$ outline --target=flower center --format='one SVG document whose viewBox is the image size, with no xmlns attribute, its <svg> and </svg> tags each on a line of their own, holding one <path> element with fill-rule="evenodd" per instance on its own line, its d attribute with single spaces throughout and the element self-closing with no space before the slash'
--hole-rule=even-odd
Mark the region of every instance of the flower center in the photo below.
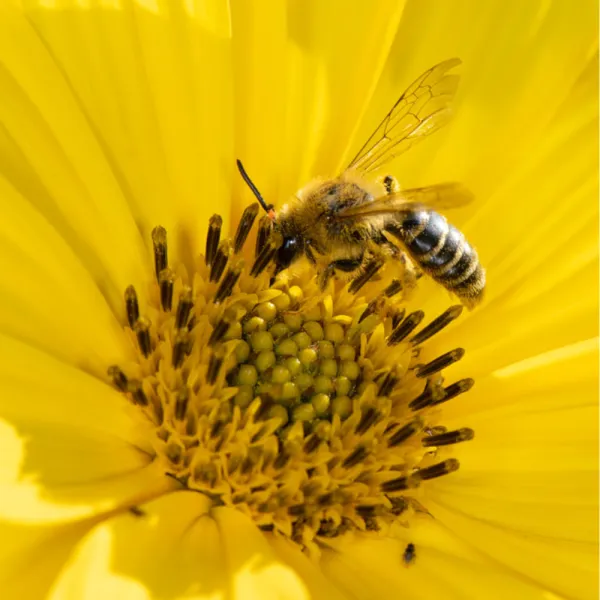
<svg viewBox="0 0 600 600">
<path fill-rule="evenodd" d="M 472 388 L 473 379 L 465 379 L 443 386 L 442 370 L 462 357 L 465 351 L 458 347 L 425 363 L 420 361 L 421 349 L 433 336 L 460 315 L 462 306 L 453 306 L 419 329 L 425 313 L 403 311 L 403 278 L 391 277 L 381 265 L 366 269 L 349 283 L 330 280 L 323 291 L 311 265 L 272 278 L 273 260 L 281 241 L 266 216 L 259 223 L 253 257 L 244 261 L 244 246 L 258 213 L 257 203 L 245 210 L 234 238 L 221 240 L 221 217 L 211 217 L 204 256 L 200 257 L 194 273 L 168 265 L 167 232 L 158 226 L 153 232 L 156 283 L 152 284 L 143 316 L 133 286 L 125 291 L 127 326 L 138 360 L 131 366 L 111 366 L 108 371 L 113 383 L 154 427 L 152 443 L 166 475 L 177 479 L 184 487 L 206 494 L 215 504 L 232 506 L 252 517 L 261 529 L 284 535 L 312 553 L 320 544 L 351 531 L 382 531 L 416 511 L 427 511 L 418 500 L 422 483 L 458 470 L 458 460 L 446 455 L 445 447 L 473 438 L 472 429 L 447 430 L 436 423 L 439 405 Z"/>
</svg>

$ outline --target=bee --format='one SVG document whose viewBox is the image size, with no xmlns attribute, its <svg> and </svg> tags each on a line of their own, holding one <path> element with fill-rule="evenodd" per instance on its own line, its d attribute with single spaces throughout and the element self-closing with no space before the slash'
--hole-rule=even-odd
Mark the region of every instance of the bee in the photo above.
<svg viewBox="0 0 600 600">
<path fill-rule="evenodd" d="M 407 567 L 414 561 L 416 557 L 415 546 L 413 543 L 408 543 L 403 553 L 403 559 Z"/>
<path fill-rule="evenodd" d="M 333 179 L 312 182 L 299 191 L 296 196 L 276 214 L 273 205 L 267 205 L 238 160 L 238 166 L 242 176 L 272 220 L 274 230 L 281 234 L 283 241 L 275 257 L 276 273 L 287 268 L 303 255 L 316 265 L 318 257 L 325 257 L 325 266 L 320 278 L 323 288 L 331 277 L 366 280 L 375 274 L 387 259 L 402 260 L 406 252 L 417 268 L 455 295 L 470 309 L 481 301 L 485 285 L 485 272 L 479 262 L 476 251 L 467 241 L 464 235 L 437 211 L 465 205 L 473 200 L 472 194 L 460 183 L 443 183 L 426 187 L 402 190 L 393 176 L 388 175 L 379 182 L 370 181 L 367 176 L 446 124 L 450 116 L 450 104 L 458 85 L 458 76 L 447 72 L 461 63 L 460 59 L 449 59 L 431 68 L 414 81 L 401 96 L 341 175 Z"/>
</svg>

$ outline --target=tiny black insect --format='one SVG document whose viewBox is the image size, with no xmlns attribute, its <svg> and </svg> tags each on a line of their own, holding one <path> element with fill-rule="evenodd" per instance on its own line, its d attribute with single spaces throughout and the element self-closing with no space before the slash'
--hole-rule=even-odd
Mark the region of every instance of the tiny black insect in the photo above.
<svg viewBox="0 0 600 600">
<path fill-rule="evenodd" d="M 415 557 L 416 559 L 415 547 L 413 543 L 409 543 L 406 547 L 403 554 L 403 559 L 406 565 L 407 566 L 414 561 Z"/>
</svg>

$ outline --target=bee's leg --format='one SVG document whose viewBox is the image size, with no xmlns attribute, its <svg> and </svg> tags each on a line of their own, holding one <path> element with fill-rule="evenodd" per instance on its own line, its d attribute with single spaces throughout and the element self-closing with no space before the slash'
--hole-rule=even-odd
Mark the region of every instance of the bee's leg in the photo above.
<svg viewBox="0 0 600 600">
<path fill-rule="evenodd" d="M 398 193 L 400 190 L 400 186 L 396 178 L 391 175 L 386 175 L 383 179 L 383 184 L 388 195 Z"/>
<path fill-rule="evenodd" d="M 324 290 L 331 277 L 335 275 L 337 271 L 343 273 L 343 279 L 352 278 L 354 274 L 360 273 L 360 269 L 363 263 L 364 257 L 364 252 L 359 258 L 347 259 L 341 259 L 335 260 L 328 264 L 324 271 L 319 275 L 319 283 L 322 290 Z"/>
<path fill-rule="evenodd" d="M 319 286 L 321 291 L 324 291 L 328 284 L 330 280 L 335 274 L 335 268 L 333 262 L 328 264 L 326 268 L 319 274 L 318 279 Z"/>
<path fill-rule="evenodd" d="M 406 299 L 416 286 L 416 282 L 423 274 L 409 257 L 406 252 L 392 242 L 385 240 L 379 242 L 381 247 L 385 249 L 386 254 L 391 258 L 396 267 L 398 274 L 397 279 L 402 285 L 403 295 Z"/>
</svg>

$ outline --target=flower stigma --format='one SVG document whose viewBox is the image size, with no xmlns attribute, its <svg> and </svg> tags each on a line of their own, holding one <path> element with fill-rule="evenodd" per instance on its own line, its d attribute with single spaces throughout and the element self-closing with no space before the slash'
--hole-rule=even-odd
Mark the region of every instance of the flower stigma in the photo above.
<svg viewBox="0 0 600 600">
<path fill-rule="evenodd" d="M 311 556 L 319 556 L 319 548 L 350 532 L 386 533 L 394 523 L 405 524 L 414 512 L 429 512 L 417 499 L 426 481 L 457 471 L 460 463 L 448 453 L 448 446 L 474 438 L 472 429 L 448 430 L 438 423 L 440 405 L 473 387 L 473 379 L 464 379 L 444 385 L 442 370 L 462 358 L 464 350 L 457 347 L 423 363 L 420 352 L 430 339 L 460 315 L 463 307 L 456 304 L 426 323 L 423 311 L 406 312 L 401 306 L 410 287 L 396 272 L 367 268 L 348 283 L 331 278 L 323 289 L 311 263 L 273 277 L 275 255 L 282 241 L 267 215 L 258 221 L 254 252 L 244 249 L 259 212 L 257 202 L 246 208 L 233 238 L 222 238 L 222 218 L 216 214 L 210 219 L 204 255 L 199 257 L 193 273 L 168 261 L 167 231 L 159 226 L 152 231 L 155 279 L 149 288 L 146 313 L 141 315 L 137 291 L 131 286 L 125 290 L 126 331 L 135 349 L 136 362 L 107 369 L 112 383 L 139 411 L 139 416 L 153 425 L 152 445 L 166 475 L 177 479 L 184 487 L 207 495 L 215 505 L 234 507 L 252 518 L 260 529 L 291 539 Z"/>
</svg>

